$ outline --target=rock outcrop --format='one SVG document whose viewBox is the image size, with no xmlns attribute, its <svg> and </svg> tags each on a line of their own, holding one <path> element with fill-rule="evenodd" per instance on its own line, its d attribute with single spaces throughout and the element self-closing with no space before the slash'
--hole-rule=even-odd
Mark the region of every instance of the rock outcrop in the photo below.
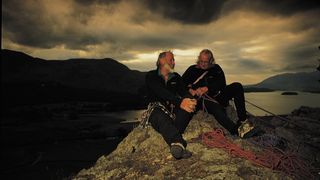
<svg viewBox="0 0 320 180">
<path fill-rule="evenodd" d="M 203 144 L 199 136 L 203 133 L 221 127 L 212 116 L 200 111 L 194 116 L 183 135 L 188 143 L 188 148 L 194 155 L 188 159 L 176 160 L 171 156 L 168 146 L 163 139 L 160 134 L 150 127 L 144 129 L 136 128 L 120 143 L 115 151 L 108 155 L 100 158 L 92 168 L 81 170 L 73 179 L 84 179 L 290 179 L 292 178 L 280 173 L 267 168 L 259 167 L 242 158 L 232 157 L 222 149 L 214 148 L 210 148 Z M 225 131 L 226 137 L 243 148 L 258 153 L 261 149 L 245 140 L 231 136 Z M 236 116 L 232 110 L 231 116 Z"/>
</svg>

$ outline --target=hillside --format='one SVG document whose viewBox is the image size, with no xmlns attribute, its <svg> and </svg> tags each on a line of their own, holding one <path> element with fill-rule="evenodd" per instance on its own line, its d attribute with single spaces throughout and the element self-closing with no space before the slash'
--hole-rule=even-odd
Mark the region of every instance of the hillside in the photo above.
<svg viewBox="0 0 320 180">
<path fill-rule="evenodd" d="M 144 73 L 134 70 L 130 70 L 129 68 L 113 59 L 109 58 L 101 59 L 80 59 L 58 60 L 46 60 L 32 57 L 23 53 L 9 50 L 1 50 L 1 57 L 2 83 L 9 83 L 34 82 L 53 82 L 75 88 L 83 88 L 107 91 L 126 92 L 136 93 L 143 84 L 144 82 Z"/>
<path fill-rule="evenodd" d="M 110 58 L 100 59 L 80 59 L 58 60 L 46 60 L 32 57 L 24 53 L 10 50 L 1 50 L 1 69 L 2 103 L 5 107 L 20 105 L 52 103 L 74 101 L 80 101 L 111 102 L 111 104 L 123 105 L 132 107 L 141 106 L 142 98 L 142 89 L 144 82 L 144 77 L 145 73 L 130 69 L 124 65 Z"/>
<path fill-rule="evenodd" d="M 247 88 L 264 88 L 276 90 L 298 91 L 307 91 L 320 92 L 320 82 L 319 84 L 320 77 L 320 73 L 319 71 L 315 71 L 313 72 L 308 72 L 290 73 L 286 73 L 273 76 L 266 79 L 259 83 L 254 85 L 249 85 L 245 87 Z"/>
</svg>

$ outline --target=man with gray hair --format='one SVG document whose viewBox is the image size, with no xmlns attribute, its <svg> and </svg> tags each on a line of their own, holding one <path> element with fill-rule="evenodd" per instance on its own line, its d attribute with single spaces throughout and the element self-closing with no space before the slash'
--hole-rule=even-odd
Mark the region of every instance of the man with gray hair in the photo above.
<svg viewBox="0 0 320 180">
<path fill-rule="evenodd" d="M 187 88 L 183 82 L 181 76 L 173 71 L 175 64 L 174 54 L 170 51 L 167 51 L 160 53 L 156 64 L 158 69 L 150 71 L 146 74 L 146 83 L 148 94 L 149 108 L 153 107 L 149 116 L 148 120 L 156 131 L 160 133 L 166 142 L 170 147 L 171 154 L 177 159 L 188 158 L 192 155 L 190 151 L 186 150 L 187 142 L 183 139 L 182 134 L 185 130 L 194 112 L 197 101 L 189 93 Z"/>
<path fill-rule="evenodd" d="M 196 97 L 202 97 L 198 99 L 201 99 L 203 103 L 199 103 L 199 109 L 204 108 L 211 114 L 215 117 L 218 122 L 232 134 L 238 135 L 242 138 L 247 138 L 256 135 L 258 129 L 253 126 L 248 119 L 246 112 L 245 100 L 243 87 L 241 83 L 237 82 L 232 83 L 227 85 L 224 73 L 221 67 L 216 63 L 212 52 L 208 49 L 204 49 L 199 54 L 197 63 L 189 67 L 183 75 L 182 77 L 184 81 L 188 86 L 191 94 Z M 238 119 L 237 123 L 234 123 L 227 115 L 225 111 L 225 107 L 228 106 L 230 99 L 234 99 L 235 106 L 237 111 Z"/>
</svg>

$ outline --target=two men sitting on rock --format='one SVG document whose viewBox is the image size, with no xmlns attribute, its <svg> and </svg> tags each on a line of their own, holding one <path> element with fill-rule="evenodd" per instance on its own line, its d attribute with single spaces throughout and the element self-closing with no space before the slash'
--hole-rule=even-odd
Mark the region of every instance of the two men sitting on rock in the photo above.
<svg viewBox="0 0 320 180">
<path fill-rule="evenodd" d="M 212 114 L 218 121 L 225 128 L 232 134 L 236 134 L 242 137 L 246 137 L 251 136 L 254 128 L 247 120 L 245 107 L 243 86 L 239 83 L 234 83 L 226 85 L 224 74 L 220 66 L 214 63 L 214 58 L 212 52 L 206 49 L 200 52 L 197 64 L 189 67 L 182 77 L 177 73 L 173 72 L 175 64 L 173 52 L 167 51 L 160 53 L 157 62 L 157 69 L 148 72 L 146 76 L 146 84 L 148 91 L 149 111 L 148 120 L 153 128 L 160 133 L 166 142 L 170 147 L 170 152 L 176 159 L 187 158 L 192 156 L 191 152 L 186 149 L 187 144 L 182 135 L 191 119 L 193 114 L 196 110 L 201 108 L 200 98 L 203 97 L 203 102 L 208 112 Z M 224 108 L 233 97 L 234 99 L 239 119 L 238 123 L 233 123 L 227 116 Z"/>
</svg>

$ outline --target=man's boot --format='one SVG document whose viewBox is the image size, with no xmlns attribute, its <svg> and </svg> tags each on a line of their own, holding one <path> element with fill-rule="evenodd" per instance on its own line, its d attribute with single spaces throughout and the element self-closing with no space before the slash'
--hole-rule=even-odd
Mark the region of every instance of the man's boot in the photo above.
<svg viewBox="0 0 320 180">
<path fill-rule="evenodd" d="M 238 128 L 238 135 L 242 138 L 248 138 L 254 136 L 257 132 L 257 128 L 254 127 L 248 120 L 247 118 L 245 121 L 241 122 L 240 126 Z"/>
<path fill-rule="evenodd" d="M 192 156 L 192 153 L 190 151 L 186 150 L 184 146 L 180 143 L 172 143 L 170 149 L 170 151 L 173 157 L 175 157 L 177 159 L 183 159 L 181 158 L 185 159 L 188 158 Z"/>
</svg>

